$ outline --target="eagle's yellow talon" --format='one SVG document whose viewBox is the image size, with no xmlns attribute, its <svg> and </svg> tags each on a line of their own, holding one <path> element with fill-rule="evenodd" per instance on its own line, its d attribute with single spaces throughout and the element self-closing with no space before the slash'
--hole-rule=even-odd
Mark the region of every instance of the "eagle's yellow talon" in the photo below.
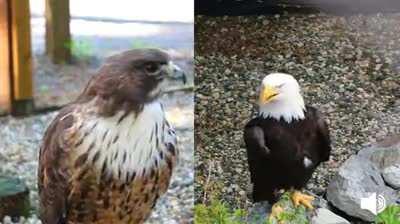
<svg viewBox="0 0 400 224">
<path fill-rule="evenodd" d="M 311 210 L 313 209 L 312 202 L 314 199 L 314 197 L 309 195 L 304 194 L 298 191 L 294 191 L 291 196 L 292 201 L 295 207 L 297 207 L 301 204 L 305 206 L 307 208 Z"/>
<path fill-rule="evenodd" d="M 270 223 L 271 222 L 275 219 L 276 220 L 278 220 L 278 216 L 285 210 L 282 207 L 276 204 L 274 204 L 271 209 L 271 212 L 268 219 L 269 219 Z"/>
</svg>

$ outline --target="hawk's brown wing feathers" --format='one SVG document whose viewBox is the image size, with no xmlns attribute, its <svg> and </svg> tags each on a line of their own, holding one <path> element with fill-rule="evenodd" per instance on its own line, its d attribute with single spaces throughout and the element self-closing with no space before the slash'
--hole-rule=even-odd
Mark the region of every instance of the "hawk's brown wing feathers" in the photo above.
<svg viewBox="0 0 400 224">
<path fill-rule="evenodd" d="M 43 224 L 58 224 L 65 223 L 65 218 L 68 211 L 67 197 L 69 193 L 68 184 L 69 175 L 67 155 L 70 140 L 68 135 L 69 129 L 73 126 L 74 118 L 71 112 L 72 110 L 72 106 L 63 109 L 50 125 L 46 131 L 40 151 L 39 159 L 38 184 L 39 192 L 41 200 L 40 205 L 41 217 Z"/>
</svg>

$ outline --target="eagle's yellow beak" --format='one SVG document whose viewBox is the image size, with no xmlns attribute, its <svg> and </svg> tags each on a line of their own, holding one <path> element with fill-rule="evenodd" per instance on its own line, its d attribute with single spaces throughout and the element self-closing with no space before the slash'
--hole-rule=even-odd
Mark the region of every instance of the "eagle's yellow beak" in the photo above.
<svg viewBox="0 0 400 224">
<path fill-rule="evenodd" d="M 272 100 L 273 98 L 279 94 L 278 90 L 274 87 L 269 85 L 263 85 L 261 89 L 260 96 L 259 100 L 261 104 L 265 104 Z"/>
</svg>

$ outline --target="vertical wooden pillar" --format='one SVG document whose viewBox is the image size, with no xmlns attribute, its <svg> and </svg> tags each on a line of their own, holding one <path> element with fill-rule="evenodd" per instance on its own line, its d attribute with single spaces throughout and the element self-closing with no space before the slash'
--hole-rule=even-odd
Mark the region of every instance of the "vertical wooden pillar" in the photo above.
<svg viewBox="0 0 400 224">
<path fill-rule="evenodd" d="M 11 110 L 11 102 L 12 98 L 11 87 L 12 84 L 11 81 L 10 52 L 10 36 L 9 29 L 10 25 L 9 16 L 9 6 L 7 0 L 0 0 L 0 113 Z"/>
<path fill-rule="evenodd" d="M 0 0 L 0 108 L 15 115 L 24 115 L 33 112 L 33 94 L 32 71 L 31 41 L 30 32 L 30 18 L 29 1 L 9 0 Z"/>
<path fill-rule="evenodd" d="M 62 63 L 69 62 L 71 57 L 71 45 L 70 24 L 70 19 L 69 0 L 46 0 L 45 14 L 46 20 L 46 50 L 47 54 L 53 62 L 57 64 Z"/>
<path fill-rule="evenodd" d="M 30 14 L 29 1 L 20 1 L 10 0 L 8 1 L 11 6 L 11 33 L 12 69 L 12 80 L 13 86 L 12 95 L 13 93 L 12 112 L 15 115 L 22 115 L 31 113 L 33 110 L 33 94 L 32 71 L 31 39 L 30 26 Z"/>
</svg>

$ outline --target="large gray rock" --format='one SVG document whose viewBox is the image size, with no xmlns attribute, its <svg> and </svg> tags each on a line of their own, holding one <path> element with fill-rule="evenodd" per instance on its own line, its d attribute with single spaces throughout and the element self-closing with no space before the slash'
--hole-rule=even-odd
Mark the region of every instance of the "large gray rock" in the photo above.
<svg viewBox="0 0 400 224">
<path fill-rule="evenodd" d="M 350 222 L 343 218 L 339 216 L 327 209 L 323 208 L 320 208 L 316 210 L 316 214 L 311 220 L 311 224 L 350 224 Z"/>
<path fill-rule="evenodd" d="M 373 221 L 375 217 L 375 214 L 369 210 L 361 209 L 361 198 L 369 198 L 373 193 L 384 196 L 387 204 L 391 204 L 395 202 L 397 196 L 395 190 L 385 185 L 384 181 L 377 166 L 369 160 L 359 156 L 351 156 L 340 168 L 338 174 L 330 183 L 327 189 L 327 199 L 337 208 L 351 216 L 357 217 L 367 221 Z"/>
<path fill-rule="evenodd" d="M 361 157 L 367 158 L 381 169 L 385 167 L 392 166 L 390 165 L 400 164 L 400 135 L 396 135 L 389 137 L 384 140 L 364 149 L 360 150 L 358 154 Z"/>
<path fill-rule="evenodd" d="M 383 196 L 386 201 L 386 205 L 395 203 L 399 198 L 399 194 L 395 189 L 400 189 L 400 135 L 394 135 L 384 140 L 362 150 L 356 155 L 349 158 L 340 168 L 337 176 L 330 183 L 327 190 L 327 198 L 334 206 L 343 211 L 349 215 L 360 218 L 367 221 L 373 221 L 375 216 L 373 212 L 361 208 L 361 198 L 367 198 L 374 194 Z"/>
<path fill-rule="evenodd" d="M 365 158 L 369 160 L 373 163 L 379 168 L 386 183 L 392 187 L 398 189 L 400 188 L 400 135 L 396 135 L 389 137 L 384 140 L 365 149 L 362 150 L 357 154 L 361 157 Z"/>
</svg>

